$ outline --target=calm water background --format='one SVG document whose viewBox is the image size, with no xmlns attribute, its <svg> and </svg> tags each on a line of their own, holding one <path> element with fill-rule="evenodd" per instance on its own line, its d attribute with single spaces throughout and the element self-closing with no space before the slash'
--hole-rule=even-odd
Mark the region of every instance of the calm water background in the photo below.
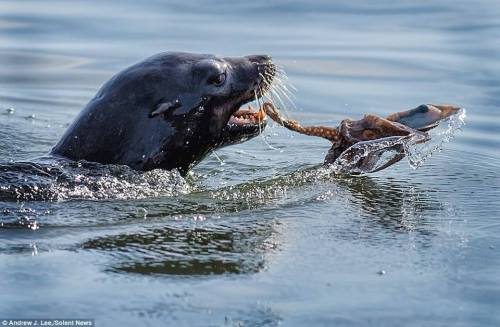
<svg viewBox="0 0 500 327">
<path fill-rule="evenodd" d="M 98 326 L 181 325 L 278 325 L 485 326 L 500 325 L 500 181 L 499 177 L 500 115 L 500 5 L 494 1 L 345 1 L 244 1 L 227 3 L 208 1 L 43 1 L 0 1 L 0 157 L 2 162 L 26 160 L 46 154 L 99 86 L 117 71 L 156 52 L 174 50 L 210 53 L 228 56 L 267 52 L 284 68 L 297 89 L 295 107 L 288 108 L 292 117 L 307 123 L 336 125 L 343 117 L 360 117 L 365 111 L 380 115 L 426 103 L 453 103 L 467 108 L 467 124 L 461 134 L 416 171 L 403 162 L 382 172 L 362 177 L 321 177 L 319 167 L 329 144 L 319 139 L 294 135 L 275 126 L 267 129 L 264 137 L 219 151 L 223 165 L 212 155 L 197 167 L 182 191 L 171 196 L 145 196 L 139 188 L 137 197 L 119 192 L 103 200 L 75 199 L 51 202 L 0 202 L 0 219 L 8 228 L 0 229 L 0 317 L 62 318 L 67 317 L 95 318 Z M 22 221 L 38 222 L 40 229 L 30 230 Z"/>
</svg>

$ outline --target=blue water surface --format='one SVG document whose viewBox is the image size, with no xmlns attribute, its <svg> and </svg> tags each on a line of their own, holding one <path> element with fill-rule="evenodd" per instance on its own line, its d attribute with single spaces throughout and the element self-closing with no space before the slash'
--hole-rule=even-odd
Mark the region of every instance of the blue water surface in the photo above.
<svg viewBox="0 0 500 327">
<path fill-rule="evenodd" d="M 500 3 L 493 1 L 304 1 L 259 0 L 251 1 L 29 1 L 3 0 L 0 4 L 0 163 L 31 160 L 48 152 L 100 85 L 121 69 L 155 53 L 174 50 L 233 56 L 266 53 L 285 69 L 296 90 L 294 103 L 287 108 L 289 115 L 305 124 L 337 125 L 343 117 L 359 118 L 365 113 L 384 115 L 426 103 L 450 103 L 467 108 L 466 124 L 453 140 L 415 171 L 404 161 L 384 171 L 364 176 L 332 176 L 319 169 L 329 145 L 325 140 L 293 134 L 275 125 L 267 128 L 262 137 L 218 151 L 223 164 L 212 154 L 197 167 L 187 181 L 176 180 L 177 188 L 159 191 L 157 181 L 172 177 L 161 173 L 125 179 L 123 175 L 93 179 L 91 186 L 53 191 L 62 196 L 51 201 L 0 201 L 0 318 L 94 318 L 97 326 L 401 326 L 500 326 L 500 161 Z"/>
</svg>

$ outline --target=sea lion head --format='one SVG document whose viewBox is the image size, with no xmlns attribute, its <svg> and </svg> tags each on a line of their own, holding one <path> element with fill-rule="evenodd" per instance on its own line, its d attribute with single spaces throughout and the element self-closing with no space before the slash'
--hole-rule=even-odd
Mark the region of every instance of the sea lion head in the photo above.
<svg viewBox="0 0 500 327">
<path fill-rule="evenodd" d="M 254 55 L 236 58 L 223 58 L 207 54 L 169 52 L 155 55 L 124 70 L 109 80 L 89 103 L 70 127 L 52 152 L 75 160 L 85 160 L 103 163 L 124 164 L 138 170 L 165 169 L 178 169 L 184 173 L 214 148 L 243 141 L 256 135 L 266 125 L 261 120 L 262 115 L 252 112 L 238 112 L 241 106 L 263 95 L 270 88 L 276 68 L 268 55 Z"/>
</svg>

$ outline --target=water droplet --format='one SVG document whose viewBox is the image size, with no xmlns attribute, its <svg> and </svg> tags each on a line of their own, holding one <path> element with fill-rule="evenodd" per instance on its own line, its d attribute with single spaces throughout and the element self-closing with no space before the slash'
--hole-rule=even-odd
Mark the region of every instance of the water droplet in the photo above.
<svg viewBox="0 0 500 327">
<path fill-rule="evenodd" d="M 202 215 L 196 215 L 198 216 L 194 216 L 193 219 L 193 220 L 198 221 L 205 221 L 206 219 L 206 217 Z"/>
<path fill-rule="evenodd" d="M 35 243 L 31 243 L 31 245 L 30 243 L 32 251 L 31 255 L 33 256 L 37 256 L 38 255 L 38 251 L 37 247 Z"/>
<path fill-rule="evenodd" d="M 452 140 L 457 132 L 465 125 L 466 111 L 465 109 L 461 109 L 458 113 L 449 117 L 442 121 L 440 125 L 434 130 L 429 133 L 432 135 L 431 140 L 418 145 L 417 142 L 404 144 L 405 150 L 410 166 L 415 169 L 423 165 L 425 161 L 431 157 L 435 153 L 441 151 L 444 145 Z"/>
<path fill-rule="evenodd" d="M 140 216 L 145 219 L 147 218 L 148 213 L 147 209 L 143 208 L 138 208 L 138 212 L 139 216 Z"/>
</svg>

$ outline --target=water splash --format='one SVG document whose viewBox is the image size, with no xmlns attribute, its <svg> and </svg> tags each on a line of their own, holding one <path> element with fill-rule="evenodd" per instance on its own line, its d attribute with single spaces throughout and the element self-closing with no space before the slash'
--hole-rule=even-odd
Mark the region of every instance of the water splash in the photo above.
<svg viewBox="0 0 500 327">
<path fill-rule="evenodd" d="M 154 170 L 147 172 L 138 172 L 126 166 L 112 165 L 103 165 L 87 162 L 72 162 L 53 158 L 32 162 L 20 162 L 0 165 L 0 199 L 9 201 L 40 200 L 58 201 L 72 199 L 137 199 L 150 197 L 171 196 L 188 193 L 194 190 L 177 171 Z M 444 120 L 441 125 L 429 134 L 417 133 L 402 137 L 398 136 L 384 138 L 372 141 L 360 142 L 345 150 L 327 170 L 326 175 L 338 173 L 357 174 L 374 172 L 385 168 L 406 157 L 411 167 L 418 168 L 434 153 L 440 151 L 445 143 L 449 142 L 465 123 L 465 110 L 462 109 L 459 113 Z M 224 199 L 237 197 L 228 189 L 225 193 L 219 190 L 218 195 Z M 287 193 L 286 185 L 277 193 Z M 317 169 L 313 175 L 321 175 Z M 252 194 L 253 197 L 258 197 L 262 194 Z"/>
<path fill-rule="evenodd" d="M 335 161 L 330 167 L 335 173 L 354 174 L 359 174 L 375 172 L 383 169 L 397 162 L 406 157 L 410 166 L 415 169 L 419 167 L 436 152 L 440 152 L 445 144 L 451 141 L 455 135 L 465 123 L 466 111 L 462 108 L 458 113 L 443 120 L 437 128 L 427 133 L 417 133 L 406 136 L 398 136 L 388 137 L 370 141 L 358 142 L 344 151 Z"/>
<path fill-rule="evenodd" d="M 458 113 L 443 120 L 438 127 L 430 132 L 431 137 L 429 141 L 421 144 L 417 144 L 405 143 L 405 152 L 409 163 L 412 168 L 416 169 L 419 167 L 436 152 L 440 152 L 445 144 L 449 142 L 454 138 L 457 131 L 461 131 L 461 128 L 465 125 L 466 111 L 465 109 L 461 109 Z"/>
<path fill-rule="evenodd" d="M 36 163 L 32 162 L 19 162 L 0 165 L 0 200 L 42 200 L 59 201 L 73 199 L 137 199 L 149 197 L 170 196 L 190 192 L 190 186 L 182 176 L 176 171 L 155 170 L 146 172 L 138 172 L 126 166 L 116 165 L 104 165 L 87 162 L 73 162 L 61 159 L 45 158 Z"/>
<path fill-rule="evenodd" d="M 415 135 L 403 136 L 405 137 L 397 136 L 382 138 L 376 140 L 359 142 L 346 149 L 335 161 L 330 167 L 334 172 L 344 174 L 358 174 L 375 172 L 384 168 L 401 160 L 404 156 L 404 143 L 415 143 L 411 140 Z M 415 134 L 416 136 L 421 137 L 422 134 Z"/>
</svg>

